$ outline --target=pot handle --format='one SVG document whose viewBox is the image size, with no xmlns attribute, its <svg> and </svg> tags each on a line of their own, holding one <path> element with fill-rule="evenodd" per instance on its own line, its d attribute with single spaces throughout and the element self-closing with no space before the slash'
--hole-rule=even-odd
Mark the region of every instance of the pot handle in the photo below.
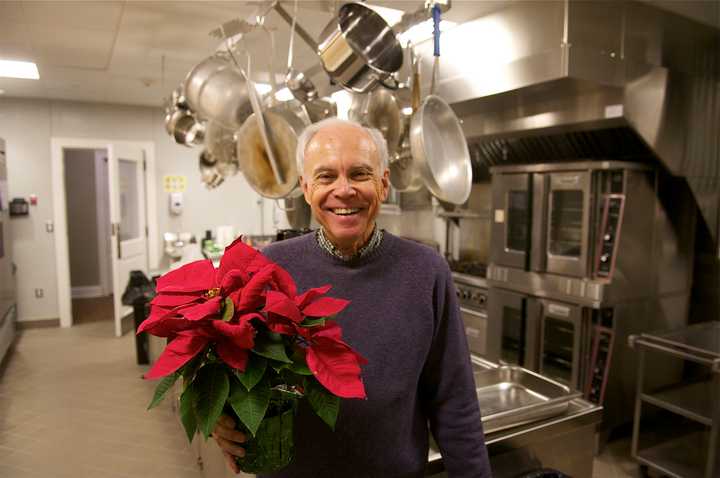
<svg viewBox="0 0 720 478">
<path fill-rule="evenodd" d="M 399 89 L 399 85 L 400 87 L 398 80 L 392 75 L 385 79 L 386 80 L 381 80 L 380 83 L 386 88 L 391 90 L 395 90 Z M 391 81 L 393 83 L 387 83 Z"/>
<path fill-rule="evenodd" d="M 440 32 L 441 10 L 439 4 L 435 4 L 432 9 L 433 25 L 434 51 L 434 56 L 439 58 L 440 54 Z"/>
</svg>

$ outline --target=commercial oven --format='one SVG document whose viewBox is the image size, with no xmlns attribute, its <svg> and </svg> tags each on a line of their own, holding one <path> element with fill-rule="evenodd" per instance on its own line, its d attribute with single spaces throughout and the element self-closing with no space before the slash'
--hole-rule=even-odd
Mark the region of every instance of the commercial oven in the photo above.
<svg viewBox="0 0 720 478">
<path fill-rule="evenodd" d="M 680 327 L 686 323 L 692 277 L 693 246 L 697 207 L 684 182 L 662 174 L 647 164 L 600 160 L 505 166 L 492 168 L 492 219 L 489 263 L 487 272 L 488 294 L 487 348 L 486 359 L 509 363 L 516 363 L 585 392 L 586 397 L 604 406 L 604 424 L 612 428 L 630 419 L 626 397 L 634 391 L 633 359 L 625 345 L 629 335 L 655 329 Z M 656 377 L 646 378 L 659 386 L 678 375 L 673 366 L 662 364 Z"/>
<path fill-rule="evenodd" d="M 493 288 L 489 289 L 489 316 L 493 318 L 488 324 L 488 337 L 500 337 L 487 343 L 487 359 L 506 364 L 519 365 L 566 384 L 577 390 L 582 390 L 587 382 L 589 357 L 591 352 L 593 315 L 591 310 L 577 305 L 535 297 L 526 294 Z"/>
<path fill-rule="evenodd" d="M 641 164 L 617 162 L 604 162 L 594 163 L 572 163 L 494 168 L 492 184 L 493 216 L 491 247 L 492 262 L 497 265 L 574 277 L 612 279 L 628 187 L 637 182 L 644 182 L 652 188 L 652 174 L 648 174 L 649 168 Z"/>
</svg>

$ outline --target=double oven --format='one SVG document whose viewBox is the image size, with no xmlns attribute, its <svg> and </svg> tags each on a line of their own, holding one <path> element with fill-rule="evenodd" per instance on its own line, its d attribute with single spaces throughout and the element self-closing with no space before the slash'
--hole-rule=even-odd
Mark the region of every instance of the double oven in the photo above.
<svg viewBox="0 0 720 478">
<path fill-rule="evenodd" d="M 504 166 L 492 168 L 491 238 L 488 272 L 486 359 L 523 366 L 584 392 L 588 398 L 605 405 L 619 410 L 632 382 L 620 364 L 630 359 L 624 346 L 628 335 L 654 327 L 661 328 L 686 321 L 689 279 L 672 289 L 663 285 L 672 261 L 678 261 L 678 255 L 687 239 L 682 237 L 686 228 L 671 224 L 659 195 L 657 171 L 645 164 L 616 161 L 585 161 L 581 162 Z"/>
</svg>

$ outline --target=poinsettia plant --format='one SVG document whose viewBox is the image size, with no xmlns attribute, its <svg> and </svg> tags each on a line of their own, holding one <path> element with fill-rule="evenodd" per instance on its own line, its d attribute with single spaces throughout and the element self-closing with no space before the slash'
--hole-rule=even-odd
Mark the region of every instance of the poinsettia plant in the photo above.
<svg viewBox="0 0 720 478">
<path fill-rule="evenodd" d="M 182 392 L 180 396 L 180 417 L 189 441 L 199 431 L 207 440 L 222 413 L 234 415 L 239 428 L 249 436 L 245 458 L 236 458 L 240 469 L 252 473 L 275 471 L 287 465 L 293 458 L 293 419 L 299 400 L 307 399 L 311 407 L 324 422 L 334 429 L 341 398 L 365 398 L 365 390 L 360 375 L 365 359 L 343 341 L 340 326 L 331 319 L 348 305 L 349 301 L 326 296 L 330 286 L 311 289 L 299 295 L 295 283 L 287 271 L 238 239 L 227 247 L 217 270 L 210 260 L 195 261 L 159 277 L 149 316 L 137 330 L 169 339 L 166 347 L 144 378 L 160 380 L 148 409 L 157 406 L 178 379 L 182 379 Z"/>
</svg>

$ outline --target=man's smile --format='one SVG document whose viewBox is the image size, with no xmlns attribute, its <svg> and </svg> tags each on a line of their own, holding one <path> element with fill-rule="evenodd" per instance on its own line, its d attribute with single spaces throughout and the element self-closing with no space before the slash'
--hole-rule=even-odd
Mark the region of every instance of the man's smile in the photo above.
<svg viewBox="0 0 720 478">
<path fill-rule="evenodd" d="M 329 211 L 336 215 L 343 216 L 347 216 L 357 214 L 362 209 L 358 208 L 329 208 Z"/>
</svg>

